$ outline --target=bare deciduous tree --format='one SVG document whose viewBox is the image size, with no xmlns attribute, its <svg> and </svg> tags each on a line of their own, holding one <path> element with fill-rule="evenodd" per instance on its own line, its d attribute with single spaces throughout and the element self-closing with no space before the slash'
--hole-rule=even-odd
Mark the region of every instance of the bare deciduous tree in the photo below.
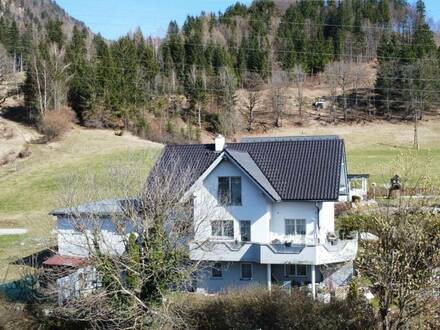
<svg viewBox="0 0 440 330">
<path fill-rule="evenodd" d="M 326 81 L 326 83 L 329 89 L 329 92 L 331 100 L 330 115 L 331 116 L 333 121 L 335 120 L 336 112 L 336 106 L 338 87 L 338 82 L 337 75 L 335 72 L 335 68 L 333 63 L 331 63 L 326 65 L 324 73 L 324 77 Z"/>
<path fill-rule="evenodd" d="M 246 92 L 246 96 L 244 100 L 243 108 L 247 123 L 247 129 L 250 133 L 254 129 L 255 117 L 255 113 L 261 105 L 262 99 L 261 94 L 259 90 L 262 84 L 261 77 L 256 73 L 248 73 L 245 78 Z"/>
<path fill-rule="evenodd" d="M 65 105 L 67 98 L 67 84 L 72 77 L 68 75 L 67 71 L 70 66 L 70 63 L 64 64 L 65 50 L 54 44 L 50 46 L 47 54 L 41 53 L 36 46 L 32 48 L 31 61 L 32 68 L 31 69 L 32 75 L 35 85 L 37 96 L 38 110 L 43 118 L 46 112 L 52 110 L 59 110 Z"/>
<path fill-rule="evenodd" d="M 64 184 L 64 192 L 61 197 L 64 205 L 70 207 L 68 219 L 78 235 L 65 237 L 62 240 L 73 240 L 71 246 L 88 252 L 87 265 L 82 271 L 83 291 L 76 292 L 54 309 L 54 317 L 72 321 L 83 321 L 95 328 L 118 329 L 142 328 L 163 322 L 175 322 L 169 319 L 166 296 L 172 291 L 191 286 L 194 273 L 200 269 L 201 263 L 189 260 L 188 242 L 198 231 L 205 221 L 214 207 L 209 205 L 194 215 L 191 195 L 188 190 L 193 181 L 193 169 L 180 167 L 173 156 L 162 161 L 154 168 L 146 183 L 140 184 L 145 176 L 144 170 L 130 166 L 114 168 L 110 170 L 111 183 L 109 189 L 101 190 L 95 177 L 84 178 L 70 177 Z M 84 213 L 84 207 L 76 206 L 84 201 L 99 200 L 111 195 L 119 197 L 112 202 L 104 201 L 105 216 L 99 212 Z M 104 233 L 111 228 L 116 232 L 120 240 L 107 240 Z M 55 291 L 43 292 L 47 295 L 59 295 L 60 288 L 51 287 Z M 56 273 L 46 272 L 46 276 L 53 276 L 52 282 L 61 275 Z M 123 253 L 117 249 L 121 242 L 124 247 Z M 146 161 L 151 161 L 150 155 Z"/>
<path fill-rule="evenodd" d="M 440 230 L 440 223 L 439 218 L 419 211 L 399 209 L 401 210 L 388 214 L 379 213 L 369 216 L 366 221 L 365 229 L 378 237 L 377 241 L 369 241 L 363 242 L 362 247 L 363 252 L 359 261 L 359 267 L 361 274 L 372 280 L 374 292 L 379 301 L 379 310 L 383 325 L 383 329 L 398 329 L 410 323 L 416 317 L 424 313 L 428 314 L 435 311 L 440 307 L 433 294 L 436 285 L 434 275 L 434 271 L 439 265 L 439 252 L 440 246 L 437 235 Z M 395 314 L 392 318 L 390 310 L 396 309 Z"/>
<path fill-rule="evenodd" d="M 335 104 L 337 89 L 340 88 L 343 99 L 343 104 L 344 120 L 347 120 L 348 116 L 348 99 L 347 92 L 351 87 L 353 83 L 353 66 L 352 62 L 338 61 L 329 64 L 326 69 L 326 72 L 329 86 L 333 100 L 334 105 Z"/>
<path fill-rule="evenodd" d="M 305 72 L 301 64 L 296 64 L 294 68 L 292 73 L 295 86 L 297 90 L 296 99 L 297 101 L 299 114 L 302 119 L 303 113 L 303 107 L 305 99 L 304 96 L 304 87 L 306 76 Z"/>
<path fill-rule="evenodd" d="M 357 56 L 356 61 L 352 66 L 352 75 L 353 83 L 352 81 L 354 96 L 354 107 L 358 109 L 359 93 L 359 89 L 360 89 L 365 86 L 368 81 L 368 80 L 365 73 L 365 69 L 362 65 L 362 56 Z"/>
<path fill-rule="evenodd" d="M 220 131 L 223 135 L 228 136 L 235 134 L 242 129 L 242 119 L 236 108 L 237 100 L 236 92 L 237 84 L 236 78 L 234 73 L 230 69 L 226 68 L 221 68 L 219 74 L 219 80 L 218 84 L 219 90 L 218 98 L 217 102 L 221 105 L 223 111 L 220 111 L 219 115 L 220 127 Z"/>
<path fill-rule="evenodd" d="M 279 71 L 272 73 L 272 80 L 271 82 L 272 88 L 271 92 L 270 105 L 273 111 L 275 120 L 274 121 L 276 127 L 282 127 L 282 122 L 286 109 L 287 98 L 283 90 L 288 80 L 288 78 L 284 72 Z"/>
<path fill-rule="evenodd" d="M 431 206 L 437 202 L 431 197 L 438 195 L 437 183 L 435 179 L 431 179 L 425 175 L 416 180 L 408 180 L 415 175 L 413 155 L 400 155 L 392 165 L 390 171 L 404 175 L 401 185 L 407 189 L 411 186 L 420 195 L 416 198 L 401 197 L 394 203 L 377 209 L 369 210 L 362 220 L 362 230 L 374 234 L 378 239 L 360 242 L 360 254 L 357 262 L 360 275 L 368 279 L 372 284 L 372 290 L 379 302 L 379 311 L 383 329 L 417 328 L 422 317 L 424 324 L 429 324 L 434 328 L 438 327 L 439 320 L 434 317 L 440 306 L 440 302 L 436 296 L 440 287 L 437 276 L 440 265 L 440 241 L 438 235 L 440 231 L 440 217 L 432 212 Z M 432 326 L 437 321 L 437 326 Z"/>
</svg>

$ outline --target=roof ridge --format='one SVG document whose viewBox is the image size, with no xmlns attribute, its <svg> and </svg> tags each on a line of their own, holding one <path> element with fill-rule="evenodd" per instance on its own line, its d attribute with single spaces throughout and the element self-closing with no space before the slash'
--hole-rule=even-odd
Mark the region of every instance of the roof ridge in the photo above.
<svg viewBox="0 0 440 330">
<path fill-rule="evenodd" d="M 342 138 L 337 135 L 298 135 L 296 136 L 278 136 L 272 137 L 268 136 L 258 137 L 244 137 L 240 139 L 240 143 L 253 143 L 274 142 L 282 142 L 313 141 L 317 141 L 321 140 L 325 141 L 330 140 L 341 140 Z"/>
</svg>

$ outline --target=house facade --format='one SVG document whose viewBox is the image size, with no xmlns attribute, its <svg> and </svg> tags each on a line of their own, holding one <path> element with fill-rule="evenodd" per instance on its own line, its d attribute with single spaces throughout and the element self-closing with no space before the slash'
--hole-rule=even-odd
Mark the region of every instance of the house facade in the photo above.
<svg viewBox="0 0 440 330">
<path fill-rule="evenodd" d="M 172 158 L 181 167 L 193 167 L 196 173 L 194 182 L 188 192 L 194 204 L 194 237 L 190 244 L 190 252 L 192 260 L 201 264 L 201 271 L 197 274 L 196 291 L 204 293 L 212 293 L 252 286 L 263 286 L 270 289 L 274 284 L 284 286 L 309 285 L 314 295 L 318 286 L 337 287 L 349 282 L 353 271 L 352 262 L 356 256 L 358 244 L 356 238 L 340 241 L 335 234 L 334 204 L 340 200 L 348 200 L 348 185 L 344 142 L 336 137 L 299 137 L 256 139 L 246 139 L 239 143 L 226 144 L 224 138 L 219 136 L 213 145 L 167 146 L 158 164 Z"/>
</svg>

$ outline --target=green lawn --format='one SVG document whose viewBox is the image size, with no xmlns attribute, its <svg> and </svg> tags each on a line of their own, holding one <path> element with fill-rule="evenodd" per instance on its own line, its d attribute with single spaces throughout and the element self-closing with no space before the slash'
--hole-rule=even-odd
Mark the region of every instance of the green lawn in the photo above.
<svg viewBox="0 0 440 330">
<path fill-rule="evenodd" d="M 110 131 L 90 131 L 80 129 L 71 133 L 62 141 L 49 146 L 41 145 L 32 145 L 32 154 L 30 158 L 0 169 L 0 228 L 28 228 L 28 234 L 21 236 L 16 235 L 0 237 L 0 282 L 15 279 L 22 274 L 22 268 L 8 264 L 14 260 L 53 245 L 55 237 L 52 232 L 54 228 L 54 219 L 47 214 L 53 209 L 64 206 L 65 196 L 72 192 L 65 188 L 74 186 L 78 191 L 78 201 L 87 201 L 88 199 L 117 197 L 116 176 L 126 176 L 134 190 L 139 188 L 160 151 L 160 146 L 131 136 L 117 137 Z"/>
<path fill-rule="evenodd" d="M 76 177 L 80 180 L 93 176 L 96 181 L 97 187 L 104 188 L 112 183 L 111 172 L 113 169 L 128 166 L 135 168 L 144 168 L 145 175 L 154 160 L 153 156 L 157 155 L 157 149 L 128 152 L 119 151 L 95 156 L 94 155 L 86 156 L 78 160 L 66 162 L 51 164 L 42 168 L 27 171 L 27 173 L 12 176 L 8 179 L 3 181 L 4 187 L 0 192 L 0 214 L 16 214 L 29 212 L 33 212 L 37 210 L 49 210 L 58 206 L 57 203 L 58 195 L 62 193 L 64 183 L 72 177 Z"/>
<path fill-rule="evenodd" d="M 427 176 L 437 180 L 440 178 L 440 141 L 437 149 L 423 149 L 416 151 L 406 148 L 387 148 L 387 147 L 367 149 L 362 148 L 360 149 L 348 150 L 347 155 L 347 160 L 349 169 L 349 173 L 369 173 L 371 176 L 369 182 L 380 184 L 388 183 L 391 177 L 397 174 L 407 179 L 410 183 L 414 183 L 422 177 Z"/>
</svg>

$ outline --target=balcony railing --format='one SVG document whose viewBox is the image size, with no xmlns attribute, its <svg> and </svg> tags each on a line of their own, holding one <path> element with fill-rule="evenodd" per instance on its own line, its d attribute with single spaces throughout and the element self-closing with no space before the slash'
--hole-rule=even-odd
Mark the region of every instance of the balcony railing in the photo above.
<svg viewBox="0 0 440 330">
<path fill-rule="evenodd" d="M 209 241 L 205 242 L 194 242 L 190 243 L 190 255 L 193 260 L 220 261 L 239 261 L 260 262 L 260 253 L 258 244 L 238 242 L 232 242 L 218 241 L 216 242 Z"/>
<path fill-rule="evenodd" d="M 348 240 L 341 240 L 327 241 L 320 244 L 316 240 L 314 245 L 285 243 L 271 243 L 267 244 L 217 241 L 218 242 L 209 241 L 201 243 L 193 241 L 190 245 L 191 258 L 194 260 L 219 261 L 241 261 L 256 262 L 266 264 L 282 264 L 289 263 L 312 264 L 317 265 L 321 264 L 342 262 L 353 260 L 357 254 L 358 244 L 357 238 Z"/>
</svg>

